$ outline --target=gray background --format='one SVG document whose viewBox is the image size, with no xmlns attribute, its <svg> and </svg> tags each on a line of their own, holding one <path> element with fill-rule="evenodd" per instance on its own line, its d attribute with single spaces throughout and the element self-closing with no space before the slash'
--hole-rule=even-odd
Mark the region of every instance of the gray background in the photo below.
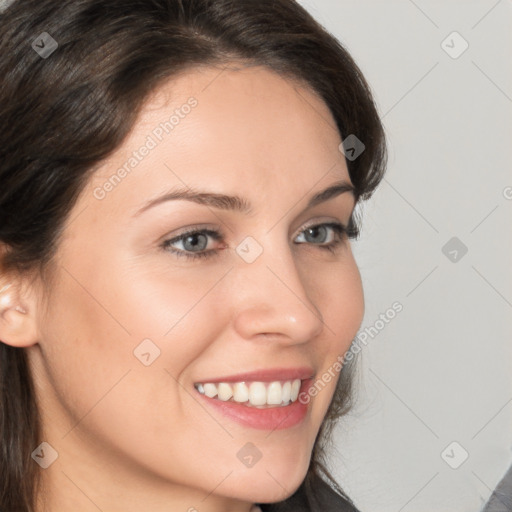
<svg viewBox="0 0 512 512">
<path fill-rule="evenodd" d="M 337 429 L 332 454 L 332 472 L 363 512 L 477 512 L 512 462 L 512 229 L 512 153 L 512 4 L 510 0 L 451 1 L 389 0 L 384 1 L 300 0 L 301 4 L 348 48 L 371 85 L 388 135 L 390 157 L 387 177 L 371 200 L 362 207 L 364 217 L 362 238 L 352 244 L 363 279 L 366 309 L 361 331 L 370 326 L 397 300 L 404 308 L 364 345 L 360 355 L 359 401 L 356 408 Z M 454 30 L 470 45 L 459 57 L 453 59 L 441 45 Z M 452 36 L 443 45 L 453 56 L 463 49 L 463 40 Z M 456 245 L 442 253 L 442 248 L 454 236 L 469 249 L 465 256 Z M 469 456 L 461 464 L 465 450 Z"/>
</svg>

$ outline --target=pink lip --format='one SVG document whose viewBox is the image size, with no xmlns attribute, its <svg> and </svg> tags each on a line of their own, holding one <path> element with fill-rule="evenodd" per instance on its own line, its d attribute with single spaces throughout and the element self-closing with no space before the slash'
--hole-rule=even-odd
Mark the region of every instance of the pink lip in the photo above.
<svg viewBox="0 0 512 512">
<path fill-rule="evenodd" d="M 234 382 L 255 381 L 266 382 L 290 380 L 298 379 L 303 380 L 309 379 L 314 377 L 314 370 L 310 367 L 299 367 L 295 368 L 284 368 L 264 369 L 251 372 L 246 372 L 228 376 L 220 377 L 205 378 L 197 382 L 206 383 Z"/>
<path fill-rule="evenodd" d="M 267 430 L 280 430 L 290 428 L 303 422 L 308 412 L 309 403 L 302 403 L 299 399 L 287 406 L 282 407 L 260 408 L 249 407 L 239 403 L 230 401 L 222 401 L 215 398 L 210 398 L 200 393 L 196 390 L 200 398 L 205 404 L 210 406 L 232 420 L 244 426 L 256 429 Z M 309 388 L 312 385 L 313 379 L 305 379 L 301 384 L 299 396 L 303 393 L 307 393 Z M 242 375 L 250 375 L 251 379 L 246 379 L 251 381 L 255 373 Z M 241 374 L 235 377 L 239 378 Z"/>
</svg>

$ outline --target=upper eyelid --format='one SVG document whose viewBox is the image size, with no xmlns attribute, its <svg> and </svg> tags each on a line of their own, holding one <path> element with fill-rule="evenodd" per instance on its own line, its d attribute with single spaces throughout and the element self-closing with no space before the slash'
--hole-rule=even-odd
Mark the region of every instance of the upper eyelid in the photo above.
<svg viewBox="0 0 512 512">
<path fill-rule="evenodd" d="M 331 187 L 323 191 L 324 196 L 327 192 L 327 197 L 322 198 L 321 194 L 317 194 L 318 197 L 316 203 L 313 200 L 313 204 L 305 210 L 316 209 L 316 207 L 339 197 L 345 197 L 347 196 L 346 192 L 350 192 L 353 188 L 345 189 L 348 185 L 344 182 Z M 331 217 L 329 220 L 321 220 L 312 224 L 303 224 L 301 230 L 306 229 L 308 227 L 327 222 L 336 222 L 349 229 L 352 222 L 357 226 L 356 220 L 354 217 L 358 200 L 356 200 L 353 206 L 350 210 L 350 215 L 346 224 L 338 218 Z M 203 225 L 199 224 L 190 227 L 190 229 L 184 228 L 182 232 L 177 234 L 172 238 L 178 238 L 187 233 L 192 233 L 203 230 L 212 229 L 218 232 L 223 233 L 223 230 L 221 226 L 215 226 L 212 228 L 211 224 Z M 336 215 L 340 215 L 342 212 L 338 210 Z M 320 216 L 321 217 L 329 217 L 327 216 Z M 334 196 L 329 197 L 330 194 Z M 302 213 L 305 214 L 306 210 Z"/>
<path fill-rule="evenodd" d="M 175 235 L 170 238 L 165 238 L 164 242 L 168 242 L 177 241 L 181 239 L 186 236 L 199 233 L 200 235 L 205 233 L 212 237 L 212 238 L 216 237 L 221 239 L 224 238 L 223 232 L 220 228 L 204 227 L 198 226 L 200 227 L 186 228 L 181 232 Z"/>
</svg>

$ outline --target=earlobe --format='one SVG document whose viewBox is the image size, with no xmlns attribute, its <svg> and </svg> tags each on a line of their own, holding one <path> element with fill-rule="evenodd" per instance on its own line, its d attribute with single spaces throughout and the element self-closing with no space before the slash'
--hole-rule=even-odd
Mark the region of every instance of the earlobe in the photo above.
<svg viewBox="0 0 512 512">
<path fill-rule="evenodd" d="M 13 283 L 2 283 L 0 280 L 0 341 L 8 345 L 15 347 L 27 347 L 33 345 L 37 342 L 37 336 L 34 307 L 36 304 L 30 305 L 20 292 L 20 287 Z"/>
</svg>

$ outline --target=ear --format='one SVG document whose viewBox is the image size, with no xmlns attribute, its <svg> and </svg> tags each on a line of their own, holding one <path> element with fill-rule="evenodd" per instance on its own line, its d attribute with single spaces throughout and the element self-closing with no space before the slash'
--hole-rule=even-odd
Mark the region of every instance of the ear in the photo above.
<svg viewBox="0 0 512 512">
<path fill-rule="evenodd" d="M 0 274 L 0 341 L 8 345 L 15 347 L 27 347 L 36 344 L 38 339 L 37 333 L 36 310 L 36 305 L 35 294 L 31 288 L 25 284 L 21 278 L 14 278 L 8 279 L 8 275 Z"/>
</svg>

